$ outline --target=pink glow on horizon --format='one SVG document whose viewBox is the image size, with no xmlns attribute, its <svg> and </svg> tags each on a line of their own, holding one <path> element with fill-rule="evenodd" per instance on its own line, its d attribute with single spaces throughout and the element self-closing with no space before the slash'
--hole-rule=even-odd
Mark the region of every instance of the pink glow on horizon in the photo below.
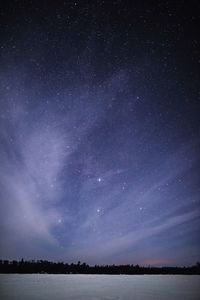
<svg viewBox="0 0 200 300">
<path fill-rule="evenodd" d="M 147 266 L 153 266 L 158 267 L 167 266 L 171 266 L 169 265 L 173 266 L 175 265 L 175 261 L 171 259 L 157 258 L 159 259 L 148 259 L 143 261 L 142 265 Z"/>
</svg>

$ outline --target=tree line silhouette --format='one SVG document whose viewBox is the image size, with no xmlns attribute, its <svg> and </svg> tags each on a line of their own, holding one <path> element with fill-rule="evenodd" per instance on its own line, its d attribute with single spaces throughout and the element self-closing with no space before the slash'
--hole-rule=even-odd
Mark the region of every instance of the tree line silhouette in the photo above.
<svg viewBox="0 0 200 300">
<path fill-rule="evenodd" d="M 79 262 L 75 264 L 73 263 L 70 264 L 62 262 L 53 262 L 45 260 L 36 260 L 26 261 L 22 259 L 20 261 L 12 260 L 13 261 L 5 260 L 0 260 L 0 273 L 17 273 L 26 274 L 30 273 L 53 274 L 131 274 L 129 275 L 138 274 L 189 274 L 200 274 L 200 263 L 197 261 L 196 265 L 184 267 L 153 267 L 149 266 L 147 267 L 136 265 L 101 265 L 89 266 L 88 264 Z"/>
</svg>

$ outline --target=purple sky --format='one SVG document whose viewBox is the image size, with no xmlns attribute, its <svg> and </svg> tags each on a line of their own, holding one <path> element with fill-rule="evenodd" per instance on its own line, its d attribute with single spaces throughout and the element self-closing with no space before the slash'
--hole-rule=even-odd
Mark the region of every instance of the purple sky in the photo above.
<svg viewBox="0 0 200 300">
<path fill-rule="evenodd" d="M 131 1 L 95 1 L 91 4 L 84 1 L 63 1 L 61 5 L 26 4 L 20 0 L 13 5 L 7 4 L 3 7 L 1 36 L 0 107 L 0 259 L 42 259 L 72 261 L 84 261 L 90 264 L 120 263 L 164 265 L 190 265 L 199 260 L 200 247 L 199 170 L 199 136 L 198 105 L 199 100 L 197 43 L 196 21 L 197 15 L 195 7 L 182 1 L 170 4 L 166 1 L 159 2 L 153 8 L 148 1 L 136 1 L 134 6 Z"/>
</svg>

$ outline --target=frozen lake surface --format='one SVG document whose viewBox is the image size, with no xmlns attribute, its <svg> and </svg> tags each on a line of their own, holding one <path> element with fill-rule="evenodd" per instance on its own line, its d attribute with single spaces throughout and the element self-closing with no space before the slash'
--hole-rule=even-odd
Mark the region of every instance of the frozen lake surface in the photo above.
<svg viewBox="0 0 200 300">
<path fill-rule="evenodd" d="M 112 275 L 59 275 L 37 274 L 0 274 L 0 299 L 3 300 L 55 300 L 108 300 L 117 299 L 130 300 L 175 300 L 179 299 L 184 300 L 200 300 L 200 276 L 196 275 Z"/>
</svg>

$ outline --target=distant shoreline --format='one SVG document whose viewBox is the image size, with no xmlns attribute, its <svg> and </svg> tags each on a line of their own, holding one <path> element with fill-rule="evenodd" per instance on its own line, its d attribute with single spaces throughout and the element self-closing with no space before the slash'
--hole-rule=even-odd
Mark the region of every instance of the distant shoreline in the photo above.
<svg viewBox="0 0 200 300">
<path fill-rule="evenodd" d="M 104 275 L 113 276 L 161 276 L 159 275 L 166 276 L 200 276 L 200 274 L 191 274 L 193 273 L 188 274 L 184 273 L 185 274 L 170 274 L 172 273 L 158 274 L 160 273 L 155 274 L 151 273 L 147 274 L 148 273 L 140 274 L 118 274 L 98 273 L 1 273 L 0 271 L 0 275 L 67 275 L 65 276 L 72 275 L 89 275 L 87 276 L 93 275 L 106 276 Z"/>
<path fill-rule="evenodd" d="M 102 275 L 200 275 L 200 263 L 197 262 L 194 266 L 180 267 L 164 267 L 153 267 L 151 266 L 147 267 L 136 265 L 101 265 L 89 266 L 88 264 L 79 262 L 76 264 L 72 263 L 70 264 L 62 262 L 54 262 L 43 260 L 38 260 L 26 261 L 22 259 L 20 261 L 14 260 L 11 261 L 7 260 L 0 260 L 0 274 L 62 274 L 71 275 L 75 274 Z"/>
</svg>

